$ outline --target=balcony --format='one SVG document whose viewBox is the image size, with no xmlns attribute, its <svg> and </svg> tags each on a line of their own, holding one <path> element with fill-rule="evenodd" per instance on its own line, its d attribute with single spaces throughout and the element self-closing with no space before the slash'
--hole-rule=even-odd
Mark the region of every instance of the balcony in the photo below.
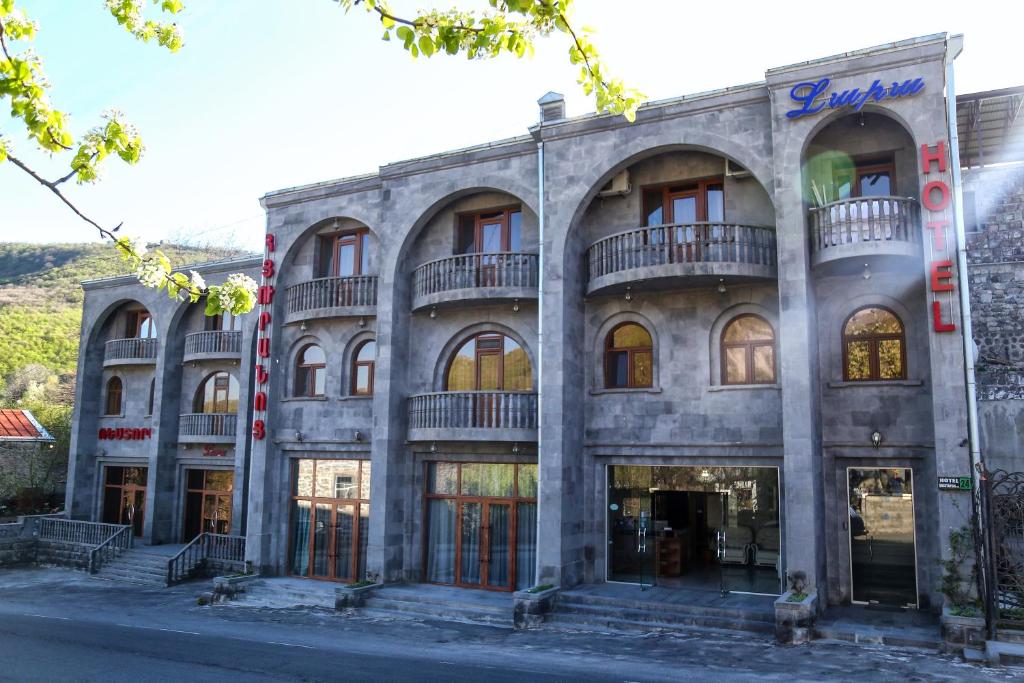
<svg viewBox="0 0 1024 683">
<path fill-rule="evenodd" d="M 490 302 L 538 298 L 538 254 L 504 252 L 457 255 L 432 261 L 419 266 L 413 273 L 413 310 L 462 302 Z"/>
<path fill-rule="evenodd" d="M 535 442 L 537 438 L 537 397 L 536 393 L 516 392 L 467 391 L 463 392 L 444 392 L 416 395 L 409 397 L 409 441 L 474 441 Z"/>
<path fill-rule="evenodd" d="M 288 287 L 286 291 L 286 307 L 285 324 L 316 318 L 375 316 L 376 312 L 378 277 L 369 275 L 319 278 Z"/>
<path fill-rule="evenodd" d="M 620 292 L 643 281 L 646 289 L 675 289 L 713 286 L 725 277 L 730 283 L 748 281 L 771 281 L 777 278 L 775 231 L 772 227 L 723 223 L 695 223 L 652 226 L 625 231 L 597 241 L 587 249 L 588 283 L 587 294 Z"/>
<path fill-rule="evenodd" d="M 861 259 L 873 256 L 891 256 L 920 258 L 921 243 L 918 202 L 912 198 L 892 197 L 872 197 L 841 200 L 810 210 L 809 221 L 811 233 L 812 267 L 841 259 Z"/>
<path fill-rule="evenodd" d="M 156 363 L 158 348 L 158 340 L 154 338 L 127 338 L 107 341 L 104 350 L 104 366 L 147 365 Z"/>
<path fill-rule="evenodd" d="M 242 331 L 205 331 L 188 334 L 185 338 L 183 360 L 188 361 L 211 359 L 239 359 L 241 354 Z"/>
<path fill-rule="evenodd" d="M 233 444 L 236 440 L 238 424 L 238 415 L 227 413 L 194 413 L 180 415 L 179 432 L 179 443 L 218 443 Z"/>
</svg>

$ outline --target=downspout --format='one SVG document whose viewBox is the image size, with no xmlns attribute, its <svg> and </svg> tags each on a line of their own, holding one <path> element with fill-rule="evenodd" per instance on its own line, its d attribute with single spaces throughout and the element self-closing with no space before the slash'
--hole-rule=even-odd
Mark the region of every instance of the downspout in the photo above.
<svg viewBox="0 0 1024 683">
<path fill-rule="evenodd" d="M 963 36 L 954 36 L 949 39 L 945 63 L 946 73 L 946 90 L 947 122 L 951 160 L 954 198 L 953 209 L 954 226 L 957 244 L 957 268 L 959 275 L 959 290 L 968 422 L 968 437 L 972 482 L 972 499 L 975 516 L 975 539 L 982 539 L 982 552 L 977 555 L 986 569 L 991 557 L 986 530 L 983 491 L 979 488 L 982 481 L 982 460 L 978 422 L 974 343 L 971 315 L 970 293 L 966 238 L 963 211 L 962 183 L 957 122 L 954 60 L 963 51 Z M 992 575 L 987 571 L 982 571 L 977 573 L 983 584 L 979 588 L 987 606 L 990 602 L 983 593 L 991 589 L 990 580 Z M 989 618 L 989 629 L 994 628 L 994 619 Z"/>
<path fill-rule="evenodd" d="M 537 369 L 537 443 L 538 487 L 541 481 L 541 461 L 543 450 L 543 347 L 544 282 L 545 222 L 545 209 L 544 144 L 542 138 L 543 114 L 537 130 L 538 206 L 538 289 L 537 312 L 537 349 L 536 353 Z M 545 498 L 537 493 L 536 543 L 541 541 L 542 502 Z M 540 553 L 535 552 L 535 583 L 540 579 Z"/>
</svg>

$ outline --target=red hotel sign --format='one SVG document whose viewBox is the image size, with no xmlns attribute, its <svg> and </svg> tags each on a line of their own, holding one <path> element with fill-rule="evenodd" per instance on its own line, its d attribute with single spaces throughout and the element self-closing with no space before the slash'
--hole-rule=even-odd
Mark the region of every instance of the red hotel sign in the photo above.
<svg viewBox="0 0 1024 683">
<path fill-rule="evenodd" d="M 938 179 L 927 182 L 922 191 L 922 205 L 932 214 L 927 217 L 925 225 L 931 233 L 931 237 L 934 257 L 929 267 L 929 289 L 933 293 L 932 310 L 933 331 L 941 333 L 956 331 L 956 325 L 950 316 L 948 323 L 944 321 L 942 306 L 937 297 L 942 293 L 949 292 L 950 302 L 955 294 L 954 274 L 947 233 L 950 223 L 946 213 L 951 203 L 952 195 L 950 187 L 943 179 L 947 169 L 947 159 L 944 141 L 939 141 L 933 150 L 926 144 L 921 145 L 921 158 L 922 174 L 926 177 L 931 173 L 933 164 L 937 166 L 937 171 L 940 175 Z M 952 312 L 951 302 L 947 311 Z"/>
<path fill-rule="evenodd" d="M 143 440 L 152 437 L 152 428 L 100 428 L 98 432 L 98 440 Z"/>
<path fill-rule="evenodd" d="M 258 289 L 257 302 L 260 307 L 258 322 L 257 355 L 255 370 L 254 418 L 252 429 L 253 440 L 263 440 L 266 435 L 267 396 L 266 391 L 269 378 L 271 336 L 272 306 L 275 290 L 273 283 L 275 279 L 276 271 L 274 258 L 276 247 L 274 235 L 267 233 L 265 240 L 265 256 L 262 268 L 262 283 Z"/>
</svg>

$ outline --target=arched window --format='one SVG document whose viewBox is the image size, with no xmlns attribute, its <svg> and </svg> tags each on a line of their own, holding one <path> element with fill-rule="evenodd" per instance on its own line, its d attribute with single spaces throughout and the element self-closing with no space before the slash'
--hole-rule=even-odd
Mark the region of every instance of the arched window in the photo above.
<svg viewBox="0 0 1024 683">
<path fill-rule="evenodd" d="M 773 384 L 776 380 L 775 341 L 773 327 L 763 318 L 753 314 L 745 314 L 735 318 L 727 324 L 723 331 L 721 341 L 721 380 L 723 385 L 742 384 Z"/>
<path fill-rule="evenodd" d="M 227 372 L 221 371 L 209 375 L 202 383 L 196 393 L 194 400 L 194 413 L 236 413 L 238 409 L 239 385 L 235 377 Z"/>
<path fill-rule="evenodd" d="M 450 361 L 446 376 L 445 391 L 530 391 L 532 387 L 532 371 L 527 353 L 516 341 L 505 335 L 494 332 L 485 332 L 472 336 L 458 348 Z"/>
<path fill-rule="evenodd" d="M 644 388 L 653 386 L 653 342 L 650 333 L 641 325 L 634 323 L 623 323 L 614 328 L 607 336 L 605 344 L 605 388 Z"/>
<path fill-rule="evenodd" d="M 357 349 L 353 357 L 352 380 L 352 394 L 357 395 L 373 395 L 376 348 L 375 340 L 369 340 L 362 343 Z"/>
<path fill-rule="evenodd" d="M 147 415 L 151 415 L 153 414 L 155 398 L 155 377 L 151 379 L 149 390 L 147 409 Z"/>
<path fill-rule="evenodd" d="M 890 310 L 879 307 L 867 307 L 855 311 L 846 321 L 843 328 L 843 349 L 844 379 L 848 381 L 897 380 L 906 378 L 906 360 L 904 326 L 898 317 Z"/>
<path fill-rule="evenodd" d="M 106 385 L 105 415 L 112 416 L 116 416 L 122 414 L 122 400 L 123 388 L 122 381 L 119 377 L 115 376 L 109 379 Z"/>
<path fill-rule="evenodd" d="M 295 379 L 295 396 L 323 396 L 325 392 L 326 362 L 324 353 L 318 345 L 311 344 L 304 347 L 298 355 L 297 360 Z"/>
</svg>

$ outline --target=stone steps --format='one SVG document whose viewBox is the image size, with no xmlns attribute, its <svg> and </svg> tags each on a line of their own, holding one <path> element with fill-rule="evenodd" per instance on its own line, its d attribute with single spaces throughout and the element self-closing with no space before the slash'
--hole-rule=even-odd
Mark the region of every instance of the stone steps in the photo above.
<svg viewBox="0 0 1024 683">
<path fill-rule="evenodd" d="M 996 634 L 996 640 L 1002 642 L 1024 644 L 1024 630 L 1008 629 L 997 629 Z"/>
<path fill-rule="evenodd" d="M 513 607 L 511 594 L 487 592 L 469 589 L 445 588 L 434 586 L 413 587 L 387 586 L 376 591 L 369 595 L 359 613 L 368 616 L 395 618 L 429 619 L 496 626 L 509 628 L 513 626 L 512 613 Z"/>
<path fill-rule="evenodd" d="M 559 594 L 554 611 L 546 616 L 545 623 L 578 630 L 665 631 L 689 632 L 708 629 L 772 634 L 775 629 L 774 612 L 741 607 L 732 608 L 697 604 L 684 604 L 662 601 L 643 600 L 570 591 Z"/>
<path fill-rule="evenodd" d="M 1019 665 L 1024 664 L 1024 643 L 1012 642 L 990 641 L 986 641 L 986 649 L 985 654 L 987 660 L 990 665 Z"/>
<path fill-rule="evenodd" d="M 858 644 L 881 645 L 897 647 L 910 647 L 924 649 L 932 651 L 940 651 L 943 647 L 943 641 L 941 636 L 938 632 L 934 633 L 919 632 L 912 628 L 885 630 L 864 626 L 855 628 L 818 623 L 814 626 L 814 636 L 819 639 L 826 639 Z"/>
<path fill-rule="evenodd" d="M 169 556 L 136 550 L 127 550 L 104 564 L 96 574 L 97 578 L 144 585 L 165 587 L 167 583 L 167 568 Z"/>
</svg>

